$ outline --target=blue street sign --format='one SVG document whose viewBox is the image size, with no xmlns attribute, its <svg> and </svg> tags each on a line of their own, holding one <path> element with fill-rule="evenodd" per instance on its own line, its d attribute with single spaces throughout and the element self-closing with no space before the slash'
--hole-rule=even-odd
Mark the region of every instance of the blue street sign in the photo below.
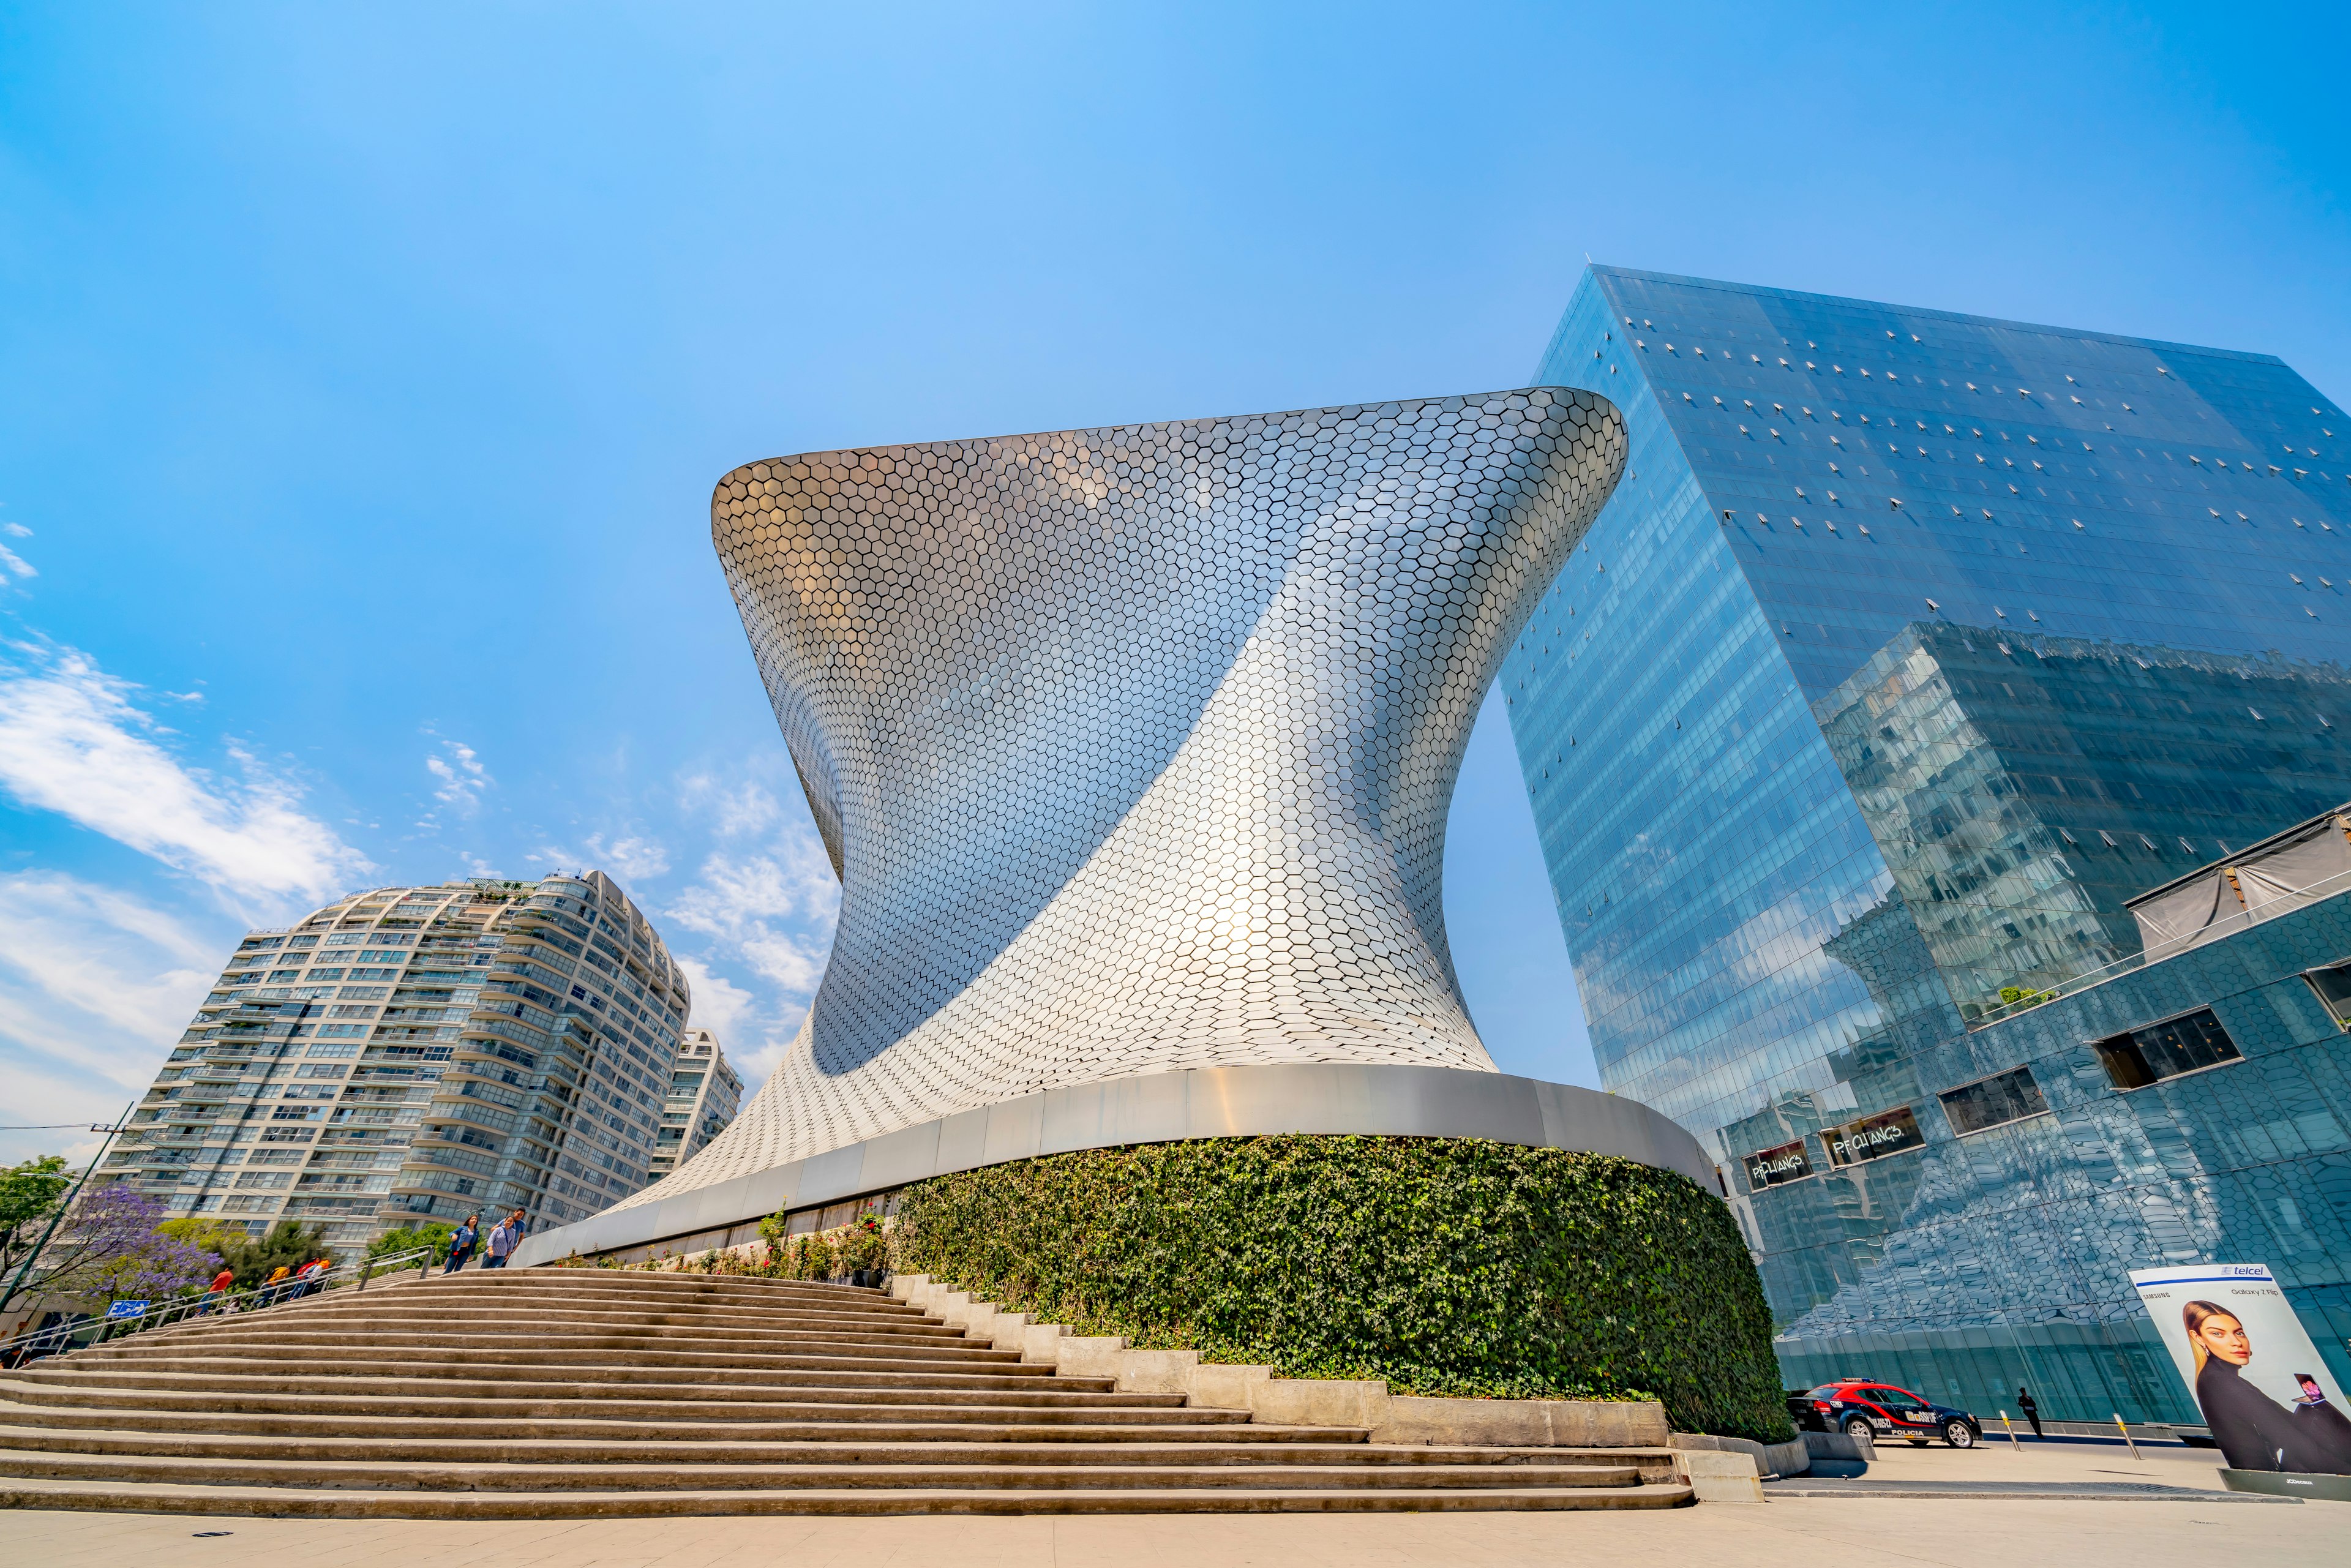
<svg viewBox="0 0 2351 1568">
<path fill-rule="evenodd" d="M 106 1316 L 110 1319 L 131 1317 L 143 1313 L 151 1303 L 143 1300 L 125 1300 L 111 1302 L 107 1310 Z"/>
</svg>

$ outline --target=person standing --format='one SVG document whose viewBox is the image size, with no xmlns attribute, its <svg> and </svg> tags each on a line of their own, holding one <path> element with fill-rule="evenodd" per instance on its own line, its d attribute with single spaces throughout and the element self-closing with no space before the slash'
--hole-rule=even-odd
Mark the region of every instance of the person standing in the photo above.
<svg viewBox="0 0 2351 1568">
<path fill-rule="evenodd" d="M 2042 1437 L 2043 1434 L 2041 1421 L 2037 1412 L 2037 1405 L 2024 1386 L 2021 1385 L 2018 1391 L 2018 1403 L 2021 1411 L 2030 1424 L 2036 1437 Z"/>
<path fill-rule="evenodd" d="M 508 1257 L 519 1239 L 515 1231 L 516 1218 L 510 1216 L 502 1219 L 490 1232 L 487 1240 L 488 1256 L 483 1265 L 485 1269 L 503 1269 L 507 1264 Z"/>
<path fill-rule="evenodd" d="M 444 1275 L 461 1271 L 472 1254 L 477 1240 L 479 1214 L 468 1215 L 459 1228 L 451 1237 Z"/>
</svg>

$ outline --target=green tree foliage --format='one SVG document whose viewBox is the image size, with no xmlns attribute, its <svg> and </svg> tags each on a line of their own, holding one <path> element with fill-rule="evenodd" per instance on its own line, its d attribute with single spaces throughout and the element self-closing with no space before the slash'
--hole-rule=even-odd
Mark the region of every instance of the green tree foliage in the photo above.
<svg viewBox="0 0 2351 1568">
<path fill-rule="evenodd" d="M 164 1221 L 156 1227 L 159 1233 L 172 1239 L 201 1248 L 216 1255 L 225 1255 L 231 1242 L 246 1240 L 247 1233 L 242 1226 L 232 1226 L 208 1217 L 184 1217 Z"/>
<path fill-rule="evenodd" d="M 1140 1346 L 1197 1348 L 1209 1361 L 1270 1363 L 1288 1377 L 1384 1377 L 1396 1393 L 1448 1396 L 1661 1398 L 1676 1428 L 1782 1442 L 1790 1437 L 1761 1281 L 1727 1207 L 1682 1176 L 1611 1156 L 1480 1141 L 1293 1134 L 1073 1152 L 933 1178 L 907 1189 L 897 1215 L 897 1265 L 1088 1332 L 1126 1333 Z"/>
<path fill-rule="evenodd" d="M 442 1222 L 429 1221 L 423 1224 L 400 1228 L 384 1232 L 368 1244 L 366 1254 L 369 1259 L 381 1259 L 409 1253 L 428 1246 L 432 1249 L 432 1263 L 438 1265 L 446 1262 L 455 1227 Z"/>
<path fill-rule="evenodd" d="M 28 1160 L 0 1171 L 0 1292 L 6 1292 L 33 1249 L 40 1244 L 74 1178 L 63 1156 L 50 1155 Z M 0 1294 L 0 1306 L 5 1306 L 8 1298 Z"/>
<path fill-rule="evenodd" d="M 324 1257 L 332 1261 L 336 1255 L 326 1245 L 321 1228 L 285 1218 L 258 1239 L 231 1239 L 222 1257 L 235 1273 L 235 1288 L 243 1290 L 265 1283 L 279 1266 L 295 1272 L 315 1259 Z"/>
</svg>

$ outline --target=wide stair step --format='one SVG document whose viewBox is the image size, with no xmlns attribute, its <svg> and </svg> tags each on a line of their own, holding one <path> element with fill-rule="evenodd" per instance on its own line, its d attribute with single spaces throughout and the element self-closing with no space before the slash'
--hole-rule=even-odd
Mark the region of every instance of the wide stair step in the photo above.
<svg viewBox="0 0 2351 1568">
<path fill-rule="evenodd" d="M 1371 1444 L 1362 1429 L 1259 1425 L 1246 1412 L 1190 1406 L 1182 1395 L 1120 1392 L 1110 1378 L 1057 1377 L 874 1291 L 801 1283 L 545 1269 L 408 1281 L 138 1336 L 0 1374 L 0 1505 L 295 1517 L 538 1518 L 716 1514 L 1429 1511 L 1672 1507 L 1691 1500 L 1661 1451 L 1479 1449 Z"/>
</svg>

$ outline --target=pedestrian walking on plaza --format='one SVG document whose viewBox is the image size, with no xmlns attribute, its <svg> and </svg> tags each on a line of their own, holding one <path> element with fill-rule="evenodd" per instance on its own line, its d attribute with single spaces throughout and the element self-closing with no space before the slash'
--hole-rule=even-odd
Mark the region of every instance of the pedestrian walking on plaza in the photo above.
<svg viewBox="0 0 2351 1568">
<path fill-rule="evenodd" d="M 2021 1411 L 2030 1423 L 2036 1438 L 2043 1436 L 2042 1425 L 2037 1410 L 2037 1406 L 2025 1387 L 2021 1385 L 2018 1391 L 2018 1401 Z"/>
<path fill-rule="evenodd" d="M 479 1217 L 477 1213 L 467 1217 L 451 1238 L 444 1275 L 460 1271 L 470 1258 L 477 1241 Z"/>
<path fill-rule="evenodd" d="M 508 1257 L 520 1239 L 517 1233 L 516 1217 L 504 1218 L 491 1231 L 486 1243 L 489 1255 L 484 1261 L 484 1269 L 502 1269 L 507 1265 Z"/>
<path fill-rule="evenodd" d="M 280 1265 L 262 1282 L 253 1304 L 256 1306 L 273 1305 L 285 1298 L 287 1292 L 285 1287 L 291 1274 L 290 1266 Z"/>
<path fill-rule="evenodd" d="M 216 1310 L 234 1283 L 234 1270 L 225 1264 L 211 1282 L 205 1298 L 199 1310 L 199 1315 L 208 1314 Z"/>
</svg>

